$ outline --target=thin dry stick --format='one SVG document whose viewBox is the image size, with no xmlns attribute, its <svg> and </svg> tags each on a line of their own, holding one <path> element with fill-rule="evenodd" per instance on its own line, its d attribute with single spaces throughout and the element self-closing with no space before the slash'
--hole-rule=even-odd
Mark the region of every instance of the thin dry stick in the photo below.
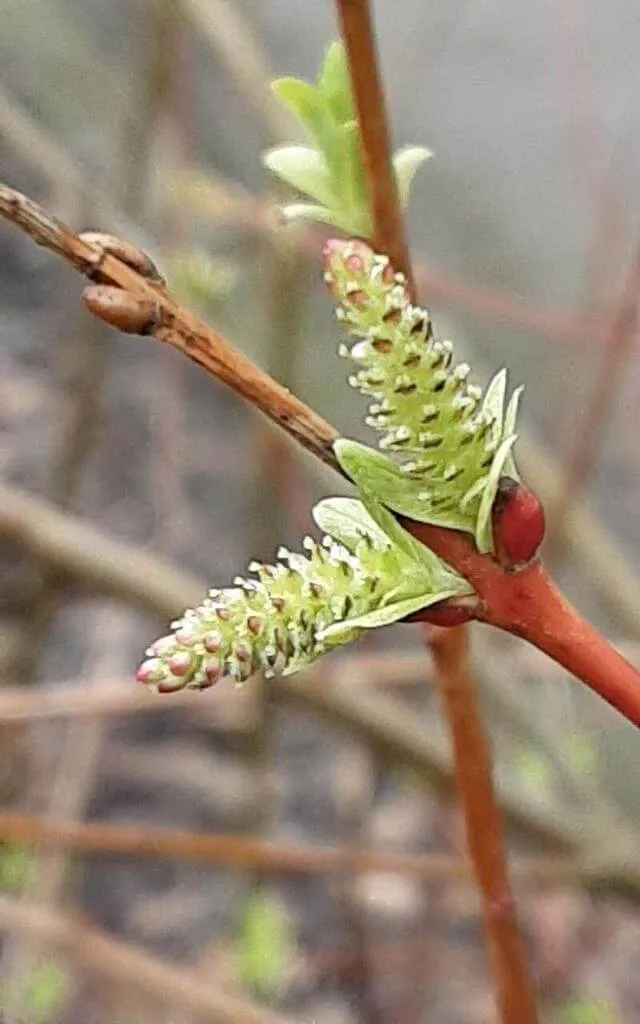
<svg viewBox="0 0 640 1024">
<path fill-rule="evenodd" d="M 475 884 L 472 864 L 456 854 L 430 854 L 416 857 L 344 847 L 301 847 L 235 835 L 196 833 L 141 825 L 131 826 L 97 822 L 88 823 L 55 820 L 14 812 L 0 812 L 0 841 L 31 846 L 46 842 L 48 846 L 91 855 L 112 855 L 183 862 L 220 867 L 237 872 L 258 871 L 264 875 L 312 875 L 381 873 L 440 881 Z M 530 885 L 580 883 L 598 888 L 619 889 L 636 900 L 640 899 L 640 870 L 631 853 L 627 858 L 610 858 L 604 850 L 601 856 L 581 854 L 574 856 L 539 856 L 514 859 L 513 871 L 520 885 Z"/>
<path fill-rule="evenodd" d="M 503 1024 L 535 1024 L 537 1017 L 534 989 L 519 932 L 508 878 L 500 815 L 493 789 L 490 743 L 483 725 L 469 658 L 467 627 L 459 627 L 449 631 L 427 630 L 426 636 L 435 660 L 437 678 L 452 735 L 456 778 L 459 785 L 470 853 L 482 899 L 484 928 L 492 955 L 499 1007 Z M 336 0 L 346 47 L 358 116 L 363 157 L 370 191 L 374 221 L 374 248 L 389 255 L 395 268 L 405 274 L 411 291 L 415 292 L 404 227 L 392 163 L 390 139 L 369 0 Z"/>
<path fill-rule="evenodd" d="M 129 266 L 107 253 L 96 243 L 85 240 L 30 199 L 5 185 L 0 185 L 0 214 L 21 228 L 38 243 L 52 250 L 85 275 L 107 281 L 148 304 L 150 317 L 158 323 L 153 333 L 156 338 L 175 347 L 250 402 L 277 424 L 284 428 L 295 440 L 330 467 L 341 473 L 332 446 L 339 435 L 331 426 L 283 387 L 279 385 L 211 328 L 202 323 L 194 314 L 180 306 L 162 287 L 144 278 Z"/>
<path fill-rule="evenodd" d="M 0 894 L 0 931 L 30 936 L 69 958 L 92 974 L 110 979 L 120 986 L 127 985 L 162 1003 L 177 1002 L 215 1024 L 293 1024 L 291 1019 L 232 996 L 212 985 L 204 983 L 194 972 L 176 967 L 172 962 L 157 958 L 132 945 L 118 941 L 81 919 Z"/>
<path fill-rule="evenodd" d="M 482 912 L 496 977 L 501 1019 L 510 1024 L 534 1024 L 537 1019 L 534 989 L 526 963 L 525 952 L 516 917 L 515 903 L 506 867 L 502 819 L 495 800 L 492 779 L 491 749 L 482 722 L 477 690 L 469 685 L 467 674 L 464 669 L 468 636 L 462 630 L 454 630 L 455 641 L 462 649 L 462 657 L 454 655 L 451 643 L 431 642 L 441 684 L 441 691 L 453 735 L 453 741 L 456 752 L 456 779 L 464 806 L 468 845 L 482 897 Z"/>
<path fill-rule="evenodd" d="M 397 701 L 380 693 L 364 694 L 348 685 L 328 686 L 325 672 L 319 666 L 303 670 L 295 679 L 283 677 L 272 680 L 274 698 L 317 714 L 347 734 L 370 746 L 383 761 L 414 773 L 426 788 L 448 796 L 453 790 L 453 769 L 449 752 L 440 727 L 427 721 L 416 722 L 413 712 L 398 705 Z M 574 852 L 584 847 L 589 835 L 587 824 L 592 828 L 594 838 L 603 833 L 600 823 L 571 808 L 546 806 L 528 798 L 519 788 L 503 783 L 500 792 L 501 804 L 512 825 L 530 839 L 562 852 Z M 131 702 L 126 704 L 115 694 L 105 694 L 105 701 L 96 707 L 74 688 L 67 691 L 66 701 L 70 718 L 84 717 L 88 714 L 120 714 L 135 710 L 133 692 Z M 145 691 L 148 712 L 178 710 L 202 701 L 198 694 L 175 694 L 176 701 L 154 701 Z M 42 703 L 42 714 L 34 717 L 65 717 L 65 698 L 59 687 L 49 695 L 46 691 L 36 696 Z M 212 697 L 211 715 L 214 721 L 220 718 L 225 728 L 231 729 L 229 701 L 222 701 L 222 691 Z M 23 718 L 29 711 L 24 694 L 19 703 L 8 709 L 9 720 L 15 715 Z M 184 606 L 183 594 L 176 592 L 174 596 L 174 612 Z M 340 661 L 334 667 L 333 676 L 340 676 Z M 619 845 L 617 834 L 613 845 Z"/>
<path fill-rule="evenodd" d="M 260 123 L 267 129 L 272 140 L 287 142 L 296 129 L 291 117 L 275 99 L 269 87 L 273 77 L 262 48 L 242 7 L 232 0 L 178 0 L 178 7 L 184 17 L 190 21 L 197 35 L 211 50 L 215 58 L 223 64 L 236 88 L 259 118 Z"/>
<path fill-rule="evenodd" d="M 104 736 L 104 720 L 96 714 L 89 719 L 67 722 L 62 752 L 56 767 L 48 799 L 47 820 L 53 832 L 58 821 L 82 818 L 98 771 Z M 26 901 L 53 908 L 59 901 L 64 889 L 69 867 L 68 849 L 55 843 L 52 847 L 47 844 L 39 853 L 34 878 L 22 898 Z M 5 998 L 5 1008 L 9 1016 L 18 1016 L 25 1003 L 28 981 L 32 974 L 32 968 L 39 951 L 39 943 L 26 934 L 14 947 L 5 951 L 5 972 L 7 979 Z M 104 627 L 95 632 L 103 645 L 101 653 L 95 660 L 89 687 L 95 690 L 100 686 L 104 674 L 112 665 L 115 653 L 121 650 L 119 640 L 125 627 L 126 609 L 109 609 L 104 612 Z"/>
<path fill-rule="evenodd" d="M 622 382 L 622 375 L 632 352 L 638 329 L 638 304 L 640 300 L 640 244 L 634 254 L 618 303 L 609 340 L 604 351 L 602 365 L 598 371 L 593 389 L 566 455 L 565 468 L 560 489 L 550 510 L 549 521 L 554 533 L 554 542 L 547 554 L 547 561 L 556 558 L 567 528 L 566 517 L 570 504 L 575 503 L 586 484 L 598 451 L 598 439 L 607 420 L 613 409 L 615 399 Z"/>
<path fill-rule="evenodd" d="M 392 153 L 385 98 L 378 64 L 377 51 L 369 0 L 337 0 L 337 8 L 348 60 L 359 125 L 359 134 L 373 212 L 374 232 L 373 247 L 388 256 L 394 268 L 405 275 L 411 291 L 415 294 L 415 288 L 396 182 L 392 167 Z"/>
</svg>

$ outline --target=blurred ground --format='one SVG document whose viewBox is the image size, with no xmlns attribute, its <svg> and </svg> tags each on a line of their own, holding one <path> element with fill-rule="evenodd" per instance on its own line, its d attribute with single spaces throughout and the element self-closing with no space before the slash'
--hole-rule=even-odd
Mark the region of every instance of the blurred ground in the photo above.
<svg viewBox="0 0 640 1024">
<path fill-rule="evenodd" d="M 623 347 L 603 430 L 584 418 L 617 344 L 611 325 L 636 248 L 640 21 L 624 0 L 565 0 L 533 7 L 496 0 L 378 3 L 381 48 L 396 142 L 424 142 L 436 151 L 417 187 L 410 215 L 411 241 L 424 267 L 422 290 L 443 333 L 449 333 L 483 379 L 499 364 L 525 385 L 523 460 L 549 496 L 554 488 L 547 461 L 567 467 L 575 438 L 588 437 L 593 463 L 575 495 L 581 523 L 556 550 L 557 574 L 574 600 L 634 656 L 639 635 L 638 580 L 637 338 Z M 0 178 L 33 195 L 75 224 L 115 230 L 146 245 L 186 297 L 230 338 L 344 431 L 364 437 L 360 411 L 334 354 L 338 337 L 315 258 L 264 228 L 275 196 L 260 167 L 260 151 L 284 130 L 265 88 L 271 73 L 314 75 L 334 28 L 331 4 L 276 0 L 158 3 L 147 0 L 2 0 L 0 7 Z M 418 635 L 400 626 L 321 666 L 319 679 L 231 693 L 227 685 L 184 706 L 149 713 L 65 715 L 32 723 L 38 705 L 11 722 L 0 692 L 0 786 L 6 807 L 75 820 L 264 836 L 291 844 L 340 844 L 395 852 L 460 854 L 463 833 L 446 781 L 447 748 Z M 153 341 L 124 338 L 98 327 L 81 309 L 77 276 L 0 223 L 0 476 L 2 485 L 35 494 L 211 584 L 229 581 L 247 562 L 308 531 L 312 500 L 341 486 L 275 439 L 235 397 Z M 281 878 L 154 857 L 32 854 L 6 843 L 0 859 L 3 889 L 80 913 L 109 932 L 198 970 L 203 980 L 262 999 L 301 1021 L 478 1024 L 495 1019 L 475 895 L 466 881 L 376 872 L 283 873 Z M 637 741 L 631 728 L 523 646 L 479 631 L 474 640 L 515 858 L 568 853 L 587 886 L 552 868 L 516 875 L 521 911 L 546 1019 L 554 1024 L 615 1024 L 640 1020 Z M 0 674 L 10 696 L 78 688 L 100 695 L 109 683 L 126 695 L 140 650 L 165 626 L 165 614 L 91 592 L 76 571 L 53 570 L 5 529 L 0 507 Z M 105 981 L 23 937 L 4 936 L 1 990 L 8 1014 L 23 1022 L 197 1021 L 197 1012 Z M 383 743 L 380 721 L 396 730 L 396 746 Z M 422 753 L 406 755 L 412 736 Z"/>
</svg>

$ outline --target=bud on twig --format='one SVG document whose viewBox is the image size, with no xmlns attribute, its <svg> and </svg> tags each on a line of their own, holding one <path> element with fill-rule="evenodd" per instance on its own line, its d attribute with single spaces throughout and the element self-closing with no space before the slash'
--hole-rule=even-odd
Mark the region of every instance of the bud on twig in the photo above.
<svg viewBox="0 0 640 1024">
<path fill-rule="evenodd" d="M 533 493 L 516 481 L 508 477 L 502 477 L 499 482 L 495 500 L 492 509 L 492 521 L 495 547 L 499 560 L 508 567 L 515 568 L 530 562 L 536 554 L 545 534 L 545 515 L 542 505 Z"/>
</svg>

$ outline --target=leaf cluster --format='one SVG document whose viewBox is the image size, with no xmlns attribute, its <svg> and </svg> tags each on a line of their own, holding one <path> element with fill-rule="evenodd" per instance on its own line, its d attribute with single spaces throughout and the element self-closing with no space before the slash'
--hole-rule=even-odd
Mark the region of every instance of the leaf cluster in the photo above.
<svg viewBox="0 0 640 1024">
<path fill-rule="evenodd" d="M 315 84 L 293 77 L 279 78 L 271 86 L 279 99 L 295 117 L 308 139 L 307 145 L 285 145 L 270 149 L 264 156 L 264 163 L 272 172 L 307 198 L 284 207 L 282 211 L 287 220 L 306 219 L 327 224 L 355 237 L 370 238 L 374 232 L 357 120 L 345 51 L 342 42 L 334 42 L 328 48 L 321 73 Z M 398 150 L 393 159 L 400 201 L 404 208 L 407 204 L 412 181 L 417 170 L 430 156 L 430 151 L 421 146 L 409 146 Z"/>
</svg>

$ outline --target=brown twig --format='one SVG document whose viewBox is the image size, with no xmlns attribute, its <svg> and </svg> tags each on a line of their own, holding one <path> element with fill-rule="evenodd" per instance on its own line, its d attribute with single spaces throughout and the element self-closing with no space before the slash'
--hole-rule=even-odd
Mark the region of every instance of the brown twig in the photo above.
<svg viewBox="0 0 640 1024">
<path fill-rule="evenodd" d="M 566 453 L 566 465 L 560 489 L 550 510 L 549 521 L 555 539 L 546 558 L 554 559 L 566 532 L 566 516 L 569 506 L 578 500 L 593 467 L 598 450 L 599 437 L 610 413 L 637 336 L 638 326 L 638 305 L 640 301 L 640 244 L 636 249 L 621 292 L 608 341 L 603 353 L 602 365 L 597 372 L 593 389 Z"/>
<path fill-rule="evenodd" d="M 537 1020 L 534 991 L 517 924 L 509 885 L 500 814 L 493 789 L 490 743 L 483 724 L 468 652 L 468 628 L 463 626 L 444 631 L 426 629 L 426 638 L 435 661 L 436 675 L 453 741 L 455 771 L 460 789 L 470 853 L 482 900 L 485 932 L 492 953 L 498 1000 L 503 1024 L 534 1024 Z M 415 300 L 415 288 L 393 168 L 390 138 L 383 91 L 378 66 L 374 32 L 369 0 L 336 0 L 348 58 L 352 84 L 358 115 L 360 137 L 374 220 L 374 247 L 389 256 L 394 267 L 406 276 L 409 288 Z M 509 907 L 508 915 L 498 907 L 496 893 Z M 485 815 L 477 813 L 482 806 Z"/>
<path fill-rule="evenodd" d="M 154 337 L 175 347 L 250 402 L 277 424 L 284 428 L 295 440 L 326 464 L 340 472 L 333 450 L 333 444 L 338 435 L 330 425 L 266 374 L 216 332 L 179 304 L 160 286 L 144 278 L 129 266 L 103 250 L 96 244 L 85 240 L 24 195 L 4 185 L 0 185 L 0 214 L 18 226 L 37 242 L 54 252 L 90 278 L 98 277 L 148 304 L 157 322 Z"/>
<path fill-rule="evenodd" d="M 640 672 L 616 651 L 577 611 L 559 592 L 538 560 L 517 573 L 506 573 L 493 561 L 480 557 L 469 537 L 456 531 L 442 531 L 428 525 L 404 519 L 405 526 L 419 539 L 438 554 L 470 582 L 482 602 L 475 616 L 480 620 L 504 629 L 531 642 L 591 688 L 636 726 L 640 726 Z"/>
<path fill-rule="evenodd" d="M 444 643 L 445 632 L 439 631 L 430 644 L 441 682 L 440 689 L 451 730 L 455 754 L 456 778 L 464 810 L 468 845 L 482 899 L 482 913 L 496 980 L 501 1019 L 509 1024 L 535 1024 L 537 1016 L 534 990 L 516 917 L 515 903 L 507 871 L 502 821 L 494 795 L 491 750 L 483 724 L 476 687 L 470 685 L 467 668 L 468 636 L 466 630 L 456 629 L 445 635 L 454 638 L 455 646 L 450 642 Z"/>
<path fill-rule="evenodd" d="M 411 291 L 415 294 L 415 290 L 404 225 L 392 163 L 392 153 L 384 93 L 378 65 L 377 50 L 369 0 L 337 0 L 337 9 L 346 50 L 359 123 L 359 135 L 369 188 L 374 226 L 373 247 L 388 255 L 394 268 L 406 276 Z"/>
<path fill-rule="evenodd" d="M 102 823 L 83 823 L 68 821 L 54 821 L 36 816 L 0 811 L 0 841 L 34 845 L 45 842 L 53 846 L 96 854 L 112 854 L 146 858 L 150 857 L 219 866 L 238 872 L 258 871 L 264 874 L 317 874 L 378 872 L 446 879 L 464 879 L 469 873 L 469 865 L 464 859 L 450 854 L 425 856 L 420 858 L 358 850 L 352 847 L 336 848 L 298 848 L 288 844 L 237 835 L 213 834 L 209 835 L 143 826 L 125 826 Z M 563 864 L 565 860 L 549 858 Z"/>
<path fill-rule="evenodd" d="M 0 894 L 0 931 L 32 936 L 72 960 L 91 974 L 112 979 L 120 985 L 124 984 L 162 1003 L 177 1002 L 215 1024 L 292 1024 L 290 1019 L 227 993 L 208 983 L 204 983 L 194 972 L 176 967 L 172 962 L 154 957 L 135 946 L 117 940 L 82 919 Z"/>
<path fill-rule="evenodd" d="M 43 844 L 87 854 L 163 859 L 221 867 L 236 872 L 259 871 L 264 874 L 327 875 L 342 871 L 351 874 L 380 873 L 459 883 L 474 882 L 472 865 L 467 859 L 454 854 L 431 854 L 413 857 L 350 847 L 303 847 L 235 835 L 198 833 L 140 825 L 132 826 L 98 822 L 68 822 L 2 810 L 0 814 L 0 842 L 32 845 Z M 579 883 L 624 891 L 636 900 L 640 898 L 640 870 L 631 853 L 625 858 L 608 849 L 597 855 L 581 851 L 572 856 L 552 855 L 514 858 L 513 869 L 520 885 Z"/>
<path fill-rule="evenodd" d="M 209 47 L 215 59 L 223 65 L 239 94 L 245 99 L 250 110 L 257 114 L 259 122 L 269 134 L 271 140 L 288 141 L 296 128 L 291 117 L 276 100 L 269 87 L 273 76 L 267 62 L 264 51 L 242 6 L 230 0 L 180 0 L 179 7 L 181 15 L 191 23 L 199 40 Z"/>
</svg>

